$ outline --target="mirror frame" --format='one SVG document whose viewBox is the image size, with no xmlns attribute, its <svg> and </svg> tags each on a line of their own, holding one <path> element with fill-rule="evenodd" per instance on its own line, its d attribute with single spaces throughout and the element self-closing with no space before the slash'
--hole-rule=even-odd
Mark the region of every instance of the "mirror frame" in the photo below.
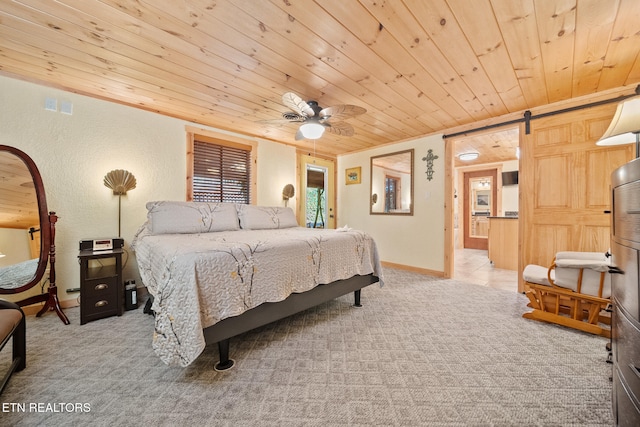
<svg viewBox="0 0 640 427">
<path fill-rule="evenodd" d="M 0 145 L 0 151 L 12 153 L 23 161 L 30 173 L 34 184 L 38 206 L 40 225 L 40 254 L 38 263 L 35 274 L 29 282 L 17 288 L 11 289 L 6 289 L 0 288 L 0 294 L 16 294 L 28 290 L 39 283 L 44 275 L 48 264 L 51 247 L 51 227 L 49 213 L 47 208 L 46 197 L 43 182 L 39 171 L 33 160 L 24 152 L 12 146 Z"/>
<path fill-rule="evenodd" d="M 414 211 L 414 183 L 415 179 L 414 172 L 414 148 L 410 149 L 373 156 L 370 159 L 370 184 L 369 199 L 370 215 L 379 215 L 402 216 L 412 216 Z M 380 158 L 398 155 L 408 153 L 410 154 L 410 195 L 411 199 L 409 208 L 409 212 L 373 212 L 373 203 L 372 203 L 374 195 L 373 190 L 373 174 L 374 160 Z M 376 194 L 378 200 L 385 195 L 380 196 Z"/>
</svg>

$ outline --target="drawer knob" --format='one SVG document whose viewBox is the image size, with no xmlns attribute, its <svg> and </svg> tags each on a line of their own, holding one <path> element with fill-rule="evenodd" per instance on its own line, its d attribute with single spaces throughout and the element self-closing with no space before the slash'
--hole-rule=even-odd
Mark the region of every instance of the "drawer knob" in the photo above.
<svg viewBox="0 0 640 427">
<path fill-rule="evenodd" d="M 107 305 L 108 303 L 109 302 L 105 300 L 101 300 L 95 303 L 95 307 L 102 307 Z"/>
<path fill-rule="evenodd" d="M 95 290 L 103 290 L 108 288 L 108 285 L 103 283 L 99 284 L 95 286 Z"/>
</svg>

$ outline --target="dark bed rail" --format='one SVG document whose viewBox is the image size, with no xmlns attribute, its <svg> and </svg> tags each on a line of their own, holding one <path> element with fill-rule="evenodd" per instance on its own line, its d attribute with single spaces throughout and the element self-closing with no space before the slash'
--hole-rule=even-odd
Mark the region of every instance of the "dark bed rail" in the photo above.
<svg viewBox="0 0 640 427">
<path fill-rule="evenodd" d="M 220 361 L 215 365 L 215 369 L 219 371 L 227 370 L 234 365 L 234 361 L 229 358 L 229 342 L 230 338 L 313 307 L 354 291 L 354 306 L 361 307 L 360 301 L 361 289 L 371 284 L 379 282 L 379 278 L 372 274 L 361 276 L 355 276 L 351 278 L 317 286 L 306 292 L 292 294 L 284 300 L 276 303 L 264 303 L 240 315 L 225 319 L 209 327 L 204 329 L 204 336 L 207 343 L 218 343 Z"/>
</svg>

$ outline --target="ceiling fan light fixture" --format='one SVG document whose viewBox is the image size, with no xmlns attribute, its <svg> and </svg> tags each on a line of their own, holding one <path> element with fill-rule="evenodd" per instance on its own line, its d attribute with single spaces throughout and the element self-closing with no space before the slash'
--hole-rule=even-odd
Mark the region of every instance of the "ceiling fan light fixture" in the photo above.
<svg viewBox="0 0 640 427">
<path fill-rule="evenodd" d="M 463 153 L 458 156 L 461 161 L 471 161 L 476 159 L 479 157 L 479 153 L 475 152 L 466 152 L 468 153 Z"/>
<path fill-rule="evenodd" d="M 306 123 L 300 126 L 300 130 L 306 139 L 317 139 L 321 137 L 325 131 L 325 127 L 319 123 L 315 122 L 309 122 L 311 123 Z"/>
</svg>

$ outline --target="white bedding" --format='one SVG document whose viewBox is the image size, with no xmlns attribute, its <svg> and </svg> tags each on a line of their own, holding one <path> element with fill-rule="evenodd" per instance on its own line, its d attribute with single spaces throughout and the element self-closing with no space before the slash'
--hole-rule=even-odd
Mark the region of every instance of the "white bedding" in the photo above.
<svg viewBox="0 0 640 427">
<path fill-rule="evenodd" d="M 153 346 L 156 353 L 166 364 L 188 366 L 205 348 L 203 329 L 225 318 L 238 315 L 265 302 L 280 302 L 291 294 L 308 291 L 318 285 L 359 275 L 376 274 L 382 283 L 382 272 L 375 243 L 371 237 L 363 232 L 349 229 L 325 230 L 297 227 L 280 229 L 224 231 L 194 234 L 151 234 L 148 227 L 141 227 L 133 243 L 142 280 L 154 297 L 155 327 Z"/>
<path fill-rule="evenodd" d="M 33 259 L 29 260 L 5 267 L 0 267 L 0 287 L 7 289 L 15 289 L 23 286 L 33 279 L 38 265 L 39 260 L 37 257 Z"/>
</svg>

